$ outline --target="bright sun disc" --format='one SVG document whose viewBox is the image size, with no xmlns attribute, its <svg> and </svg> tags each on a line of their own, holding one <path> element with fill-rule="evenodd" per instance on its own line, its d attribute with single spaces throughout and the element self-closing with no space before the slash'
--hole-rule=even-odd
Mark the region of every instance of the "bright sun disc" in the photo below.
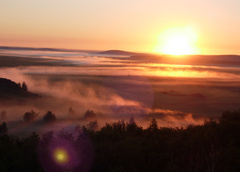
<svg viewBox="0 0 240 172">
<path fill-rule="evenodd" d="M 196 33 L 195 33 L 193 29 L 189 28 L 178 28 L 174 29 L 170 29 L 163 33 L 159 38 L 159 44 L 156 48 L 155 51 L 159 53 L 167 54 L 172 55 L 179 55 L 196 54 L 199 52 L 197 48 L 196 43 L 198 38 Z"/>
</svg>

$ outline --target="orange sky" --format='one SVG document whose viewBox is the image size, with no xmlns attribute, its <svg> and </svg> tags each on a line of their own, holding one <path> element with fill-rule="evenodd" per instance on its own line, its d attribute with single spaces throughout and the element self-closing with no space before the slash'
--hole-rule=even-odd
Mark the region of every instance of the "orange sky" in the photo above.
<svg viewBox="0 0 240 172">
<path fill-rule="evenodd" d="M 102 1 L 90 0 L 86 1 L 72 0 L 67 1 L 63 0 L 23 0 L 19 1 L 15 0 L 8 1 L 4 0 L 0 2 L 0 46 L 23 46 L 42 47 L 63 48 L 107 50 L 108 49 L 119 49 L 131 51 L 149 52 L 153 52 L 156 46 L 161 46 L 158 39 L 168 30 L 172 28 L 192 27 L 198 36 L 197 47 L 201 50 L 199 54 L 240 54 L 240 0 L 205 0 L 193 2 L 192 0 L 147 0 L 133 0 L 129 1 L 125 0 L 100 0 Z"/>
</svg>

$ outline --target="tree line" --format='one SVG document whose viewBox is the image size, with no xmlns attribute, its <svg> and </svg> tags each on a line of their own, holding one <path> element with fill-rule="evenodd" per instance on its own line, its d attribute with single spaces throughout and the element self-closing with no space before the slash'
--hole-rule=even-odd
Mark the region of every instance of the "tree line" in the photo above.
<svg viewBox="0 0 240 172">
<path fill-rule="evenodd" d="M 33 110 L 30 111 L 25 113 L 23 117 L 23 120 L 26 122 L 30 122 L 34 120 L 39 114 L 40 113 L 38 113 Z M 56 115 L 50 111 L 48 111 L 43 117 L 43 121 L 48 122 L 52 122 L 56 121 Z"/>
<path fill-rule="evenodd" d="M 185 128 L 159 127 L 156 120 L 154 118 L 146 129 L 137 125 L 133 118 L 128 122 L 120 121 L 112 123 L 108 123 L 99 130 L 87 126 L 77 127 L 74 133 L 63 131 L 59 133 L 50 132 L 40 135 L 34 133 L 30 136 L 25 138 L 3 134 L 0 137 L 0 172 L 9 171 L 23 171 L 27 172 L 34 171 L 81 171 L 85 172 L 89 171 L 96 172 L 188 172 L 236 172 L 240 171 L 240 111 L 224 112 L 221 116 L 218 121 L 207 121 L 201 125 L 191 125 Z M 79 162 L 74 165 L 70 162 L 66 164 L 57 164 L 51 155 L 53 145 L 62 145 L 59 143 L 69 143 L 75 150 L 69 152 L 71 158 L 71 162 Z"/>
</svg>

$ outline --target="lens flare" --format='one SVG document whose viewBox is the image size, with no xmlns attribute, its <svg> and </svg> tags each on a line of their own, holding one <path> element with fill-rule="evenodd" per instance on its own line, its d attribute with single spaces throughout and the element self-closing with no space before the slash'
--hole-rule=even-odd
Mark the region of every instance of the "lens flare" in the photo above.
<svg viewBox="0 0 240 172">
<path fill-rule="evenodd" d="M 62 148 L 57 148 L 54 152 L 54 158 L 56 162 L 61 164 L 65 164 L 69 162 L 69 156 L 67 151 Z"/>
<path fill-rule="evenodd" d="M 39 146 L 38 154 L 41 165 L 46 172 L 50 172 L 71 171 L 78 171 L 85 172 L 90 171 L 92 165 L 93 159 L 93 150 L 92 145 L 90 141 L 86 135 L 79 129 L 79 134 L 75 137 L 70 137 L 66 132 L 62 133 L 54 134 L 50 132 L 45 134 L 41 139 Z M 69 135 L 73 136 L 72 133 Z"/>
</svg>

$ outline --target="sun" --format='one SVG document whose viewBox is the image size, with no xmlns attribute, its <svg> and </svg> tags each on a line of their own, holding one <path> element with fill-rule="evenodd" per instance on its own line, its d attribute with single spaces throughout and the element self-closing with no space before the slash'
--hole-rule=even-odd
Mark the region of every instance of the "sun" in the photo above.
<svg viewBox="0 0 240 172">
<path fill-rule="evenodd" d="M 155 52 L 163 54 L 174 55 L 184 55 L 195 54 L 200 53 L 196 44 L 198 40 L 198 37 L 196 33 L 192 28 L 188 27 L 186 28 L 177 28 L 169 29 L 161 34 L 159 38 L 159 43 L 155 49 Z"/>
</svg>

